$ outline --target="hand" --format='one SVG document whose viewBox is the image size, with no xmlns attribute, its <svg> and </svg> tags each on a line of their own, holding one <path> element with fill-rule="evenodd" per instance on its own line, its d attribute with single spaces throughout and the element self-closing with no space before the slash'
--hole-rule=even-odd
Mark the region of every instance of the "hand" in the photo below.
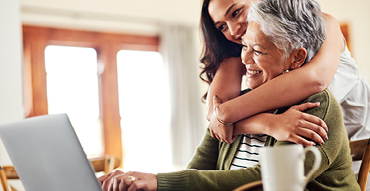
<svg viewBox="0 0 370 191">
<path fill-rule="evenodd" d="M 233 143 L 235 141 L 236 137 L 233 133 L 234 125 L 226 125 L 219 122 L 220 118 L 219 119 L 218 109 L 217 111 L 218 106 L 222 103 L 222 100 L 215 95 L 213 98 L 213 105 L 214 109 L 213 114 L 211 118 L 209 128 L 210 126 L 210 131 L 211 135 L 213 138 L 217 138 L 220 141 L 225 142 L 229 144 Z"/>
<path fill-rule="evenodd" d="M 125 173 L 121 171 L 117 170 L 116 170 L 100 177 L 99 180 L 101 183 L 103 191 L 134 191 L 139 190 L 152 191 L 156 191 L 157 189 L 157 176 L 154 174 L 138 172 L 129 172 Z M 131 177 L 135 177 L 134 181 Z"/>
<path fill-rule="evenodd" d="M 320 103 L 306 103 L 299 105 L 293 106 L 283 113 L 282 114 L 274 115 L 269 120 L 271 120 L 270 132 L 269 135 L 273 136 L 276 140 L 281 141 L 288 141 L 305 146 L 311 146 L 315 145 L 315 142 L 321 145 L 327 140 L 327 134 L 328 128 L 323 120 L 315 116 L 301 112 L 308 109 L 316 107 L 320 105 Z"/>
</svg>

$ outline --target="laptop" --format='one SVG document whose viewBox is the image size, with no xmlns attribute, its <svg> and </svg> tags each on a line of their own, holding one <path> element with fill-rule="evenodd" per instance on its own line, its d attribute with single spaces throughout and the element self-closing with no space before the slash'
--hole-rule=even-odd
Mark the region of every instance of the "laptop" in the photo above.
<svg viewBox="0 0 370 191">
<path fill-rule="evenodd" d="M 66 114 L 57 114 L 53 115 L 47 115 L 34 117 L 11 123 L 0 125 L 0 137 L 4 145 L 26 191 L 102 191 L 100 184 L 90 163 Z"/>
</svg>

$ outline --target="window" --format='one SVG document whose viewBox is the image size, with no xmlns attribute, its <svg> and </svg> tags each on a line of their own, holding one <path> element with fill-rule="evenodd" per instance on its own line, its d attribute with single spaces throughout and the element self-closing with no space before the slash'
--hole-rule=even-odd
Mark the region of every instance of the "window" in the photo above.
<svg viewBox="0 0 370 191">
<path fill-rule="evenodd" d="M 52 76 L 61 74 L 63 78 L 67 80 L 67 76 L 62 74 L 61 69 L 57 73 L 49 64 L 49 55 L 54 49 L 65 48 L 69 46 L 81 48 L 73 48 L 72 52 L 83 51 L 91 52 L 94 56 L 84 59 L 98 64 L 99 71 L 96 74 L 96 67 L 84 66 L 90 68 L 89 74 L 86 76 L 80 72 L 75 73 L 78 67 L 76 65 L 65 67 L 68 69 L 62 73 L 71 72 L 75 74 L 75 80 L 85 80 L 82 78 L 90 78 L 89 82 L 85 81 L 79 90 L 63 90 L 70 91 L 71 99 L 64 104 L 72 104 L 73 100 L 81 99 L 78 94 L 91 94 L 90 98 L 95 100 L 92 107 L 92 111 L 88 111 L 89 113 L 86 118 L 91 118 L 91 128 L 95 131 L 99 131 L 99 124 L 101 124 L 103 138 L 101 144 L 98 140 L 96 143 L 103 147 L 104 155 L 111 155 L 122 157 L 122 143 L 118 96 L 117 54 L 121 49 L 147 51 L 158 51 L 158 37 L 137 35 L 105 33 L 94 32 L 30 26 L 23 26 L 24 76 L 24 101 L 26 117 L 36 116 L 51 113 L 66 112 L 70 114 L 71 120 L 74 126 L 80 126 L 79 123 L 86 123 L 76 121 L 71 113 L 78 112 L 62 109 L 56 109 L 59 101 L 53 101 L 56 92 L 61 90 L 55 87 L 57 86 L 61 89 L 61 85 L 53 85 L 55 82 Z M 90 152 L 92 156 L 103 151 L 98 149 Z M 65 61 L 62 66 L 67 66 L 69 61 Z M 82 140 L 87 138 L 82 138 L 82 133 L 77 132 Z M 70 56 L 62 55 L 63 59 Z M 98 82 L 89 84 L 91 81 Z M 79 93 L 75 91 L 84 90 Z M 95 99 L 98 99 L 98 106 Z M 73 85 L 68 85 L 70 89 Z M 79 110 L 79 112 L 88 112 Z M 99 115 L 96 113 L 99 109 Z M 94 92 L 98 91 L 98 95 Z"/>
<path fill-rule="evenodd" d="M 122 133 L 122 138 L 124 153 L 124 170 L 127 171 L 131 170 L 158 173 L 172 170 L 170 135 L 170 102 L 168 82 L 164 74 L 162 57 L 158 52 L 148 51 L 142 51 L 120 50 L 117 55 L 118 86 Z"/>
<path fill-rule="evenodd" d="M 46 47 L 45 52 L 45 64 L 47 88 L 48 110 L 48 114 L 67 113 L 79 139 L 88 157 L 93 157 L 102 156 L 104 152 L 101 125 L 99 114 L 99 97 L 98 86 L 97 63 L 97 54 L 94 48 L 87 48 L 64 46 L 57 46 L 51 45 Z"/>
</svg>

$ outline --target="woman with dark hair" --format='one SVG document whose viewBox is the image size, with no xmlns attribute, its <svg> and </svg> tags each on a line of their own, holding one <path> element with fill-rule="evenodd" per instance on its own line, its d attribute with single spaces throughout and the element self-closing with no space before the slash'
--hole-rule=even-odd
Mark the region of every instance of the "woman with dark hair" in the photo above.
<svg viewBox="0 0 370 191">
<path fill-rule="evenodd" d="M 248 94 L 253 92 L 260 86 L 280 76 L 288 75 L 284 71 L 299 67 L 309 61 L 319 49 L 325 38 L 325 21 L 322 17 L 319 5 L 313 0 L 265 0 L 252 6 L 249 12 L 252 15 L 259 15 L 263 17 L 250 16 L 250 26 L 243 38 L 242 60 L 246 68 L 256 71 L 262 71 L 264 78 L 247 78 L 246 83 L 254 90 L 248 89 L 242 93 Z M 232 169 L 233 160 L 237 154 L 242 142 L 243 135 L 238 135 L 234 143 L 228 144 L 211 137 L 209 129 L 208 128 L 206 134 L 185 171 L 153 174 L 148 173 L 115 171 L 99 178 L 104 191 L 132 191 L 136 190 L 159 191 L 172 191 L 179 190 L 203 191 L 207 190 L 218 191 L 232 190 L 244 184 L 262 179 L 259 163 L 253 167 Z M 307 98 L 301 103 L 314 102 L 321 102 L 320 106 L 304 111 L 323 120 L 328 126 L 328 132 L 329 140 L 323 145 L 317 145 L 322 157 L 319 169 L 307 181 L 308 183 L 305 190 L 360 190 L 351 167 L 351 159 L 346 131 L 341 117 L 340 108 L 330 91 L 325 90 Z M 293 143 L 276 140 L 269 135 L 266 140 L 265 146 L 279 146 Z M 297 18 L 300 13 L 309 13 L 308 20 L 303 24 L 300 19 L 292 22 L 287 22 L 290 17 Z M 307 155 L 304 165 L 306 169 L 311 169 L 314 161 L 314 155 Z M 289 112 L 302 106 L 294 106 L 275 110 L 277 114 Z M 296 23 L 306 26 L 308 30 L 301 29 L 294 32 Z M 281 21 L 269 26 L 269 19 Z M 306 34 L 314 35 L 318 38 L 305 38 Z M 295 9 L 289 9 L 290 5 L 294 5 Z M 290 35 L 281 35 L 282 32 Z M 268 11 L 272 9 L 277 12 Z"/>
<path fill-rule="evenodd" d="M 275 119 L 257 117 L 259 113 L 268 111 L 298 103 L 308 96 L 319 92 L 328 87 L 340 103 L 346 127 L 350 141 L 370 137 L 370 119 L 369 111 L 370 89 L 365 80 L 361 77 L 342 36 L 339 25 L 335 18 L 324 13 L 327 24 L 327 37 L 322 46 L 314 58 L 303 67 L 294 70 L 283 76 L 279 76 L 248 94 L 239 97 L 241 86 L 242 76 L 257 76 L 256 71 L 247 71 L 237 55 L 241 45 L 241 37 L 247 29 L 247 11 L 251 3 L 259 0 L 204 0 L 201 15 L 201 26 L 204 39 L 204 46 L 203 55 L 201 60 L 204 66 L 200 77 L 210 85 L 209 92 L 202 98 L 207 98 L 207 118 L 210 122 L 211 135 L 227 143 L 232 143 L 235 137 L 233 132 L 234 128 L 240 126 L 240 122 L 244 120 L 243 124 L 249 126 L 275 124 L 271 135 L 279 140 L 291 141 L 306 146 L 322 143 L 326 137 L 324 124 L 311 116 L 307 115 L 301 115 L 301 111 L 292 112 L 293 116 L 286 116 Z M 295 83 L 291 83 L 291 79 L 295 79 Z M 215 106 L 213 102 L 218 102 Z M 217 95 L 214 100 L 212 98 Z"/>
</svg>

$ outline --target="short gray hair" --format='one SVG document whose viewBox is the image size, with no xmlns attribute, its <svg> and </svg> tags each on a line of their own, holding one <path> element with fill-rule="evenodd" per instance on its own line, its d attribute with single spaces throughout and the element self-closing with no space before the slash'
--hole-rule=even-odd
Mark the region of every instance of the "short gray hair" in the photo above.
<svg viewBox="0 0 370 191">
<path fill-rule="evenodd" d="M 253 21 L 259 24 L 261 30 L 274 45 L 279 49 L 283 51 L 282 58 L 285 61 L 291 53 L 300 48 L 303 47 L 307 50 L 307 56 L 305 62 L 309 62 L 318 51 L 326 38 L 326 30 L 327 26 L 319 4 L 316 0 L 263 0 L 256 3 L 252 4 L 249 10 L 247 22 Z"/>
</svg>

